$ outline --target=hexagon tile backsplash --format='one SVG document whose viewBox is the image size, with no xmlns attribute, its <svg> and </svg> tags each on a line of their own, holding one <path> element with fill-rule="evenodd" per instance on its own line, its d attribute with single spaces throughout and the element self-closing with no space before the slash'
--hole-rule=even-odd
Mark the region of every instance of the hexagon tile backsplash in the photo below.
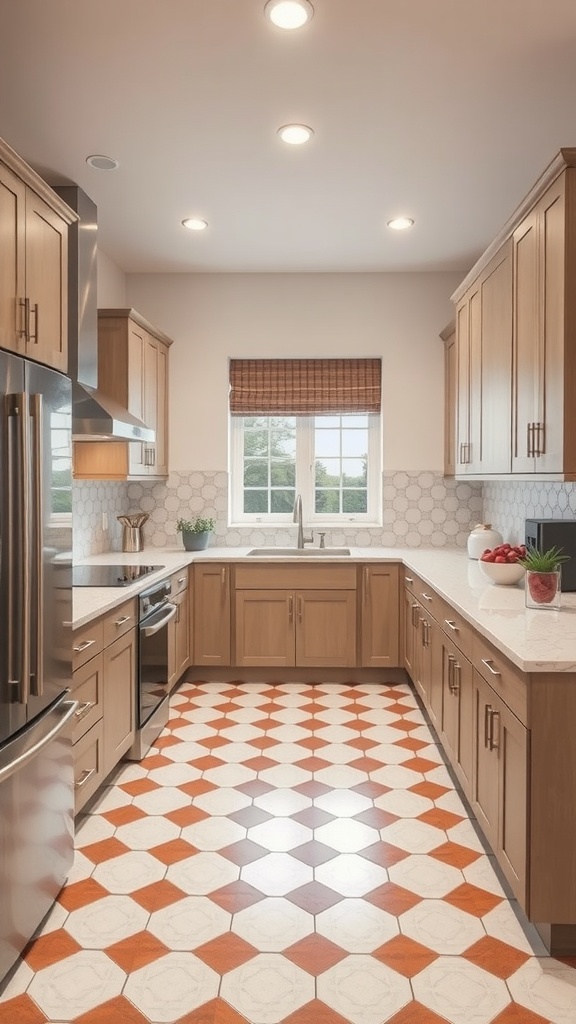
<svg viewBox="0 0 576 1024">
<path fill-rule="evenodd" d="M 291 525 L 280 528 L 250 526 L 229 528 L 227 524 L 228 494 L 228 473 L 221 471 L 172 472 L 166 482 L 139 481 L 126 484 L 76 483 L 74 489 L 75 556 L 77 560 L 107 550 L 119 550 L 121 533 L 115 515 L 140 511 L 150 512 L 150 519 L 144 528 L 146 546 L 159 547 L 179 543 L 176 527 L 177 518 L 189 518 L 195 513 L 215 517 L 216 523 L 214 544 L 221 546 L 284 545 L 294 543 L 294 529 Z M 482 484 L 445 479 L 439 471 L 387 473 L 383 475 L 383 526 L 375 528 L 353 526 L 326 531 L 326 544 L 331 545 L 404 547 L 433 546 L 464 546 L 469 532 L 482 515 Z M 108 532 L 102 530 L 102 511 L 108 512 Z"/>
<path fill-rule="evenodd" d="M 486 482 L 483 486 L 483 498 L 484 520 L 491 522 L 503 535 L 511 543 L 523 542 L 525 535 L 525 518 L 576 519 L 576 484 L 572 483 L 526 481 L 510 482 Z"/>
</svg>

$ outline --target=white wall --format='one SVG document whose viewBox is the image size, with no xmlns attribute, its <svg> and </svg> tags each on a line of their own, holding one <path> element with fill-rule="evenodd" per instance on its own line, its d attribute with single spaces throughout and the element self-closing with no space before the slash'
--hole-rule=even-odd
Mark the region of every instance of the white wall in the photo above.
<svg viewBox="0 0 576 1024">
<path fill-rule="evenodd" d="M 383 359 L 384 470 L 441 469 L 443 462 L 443 346 L 438 333 L 454 315 L 450 297 L 464 273 L 374 274 L 207 274 L 126 275 L 126 301 L 174 339 L 170 357 L 170 465 L 173 470 L 227 469 L 228 357 L 357 357 L 381 355 Z"/>
<path fill-rule="evenodd" d="M 97 254 L 97 300 L 99 308 L 126 308 L 126 275 L 110 257 L 99 248 Z"/>
</svg>

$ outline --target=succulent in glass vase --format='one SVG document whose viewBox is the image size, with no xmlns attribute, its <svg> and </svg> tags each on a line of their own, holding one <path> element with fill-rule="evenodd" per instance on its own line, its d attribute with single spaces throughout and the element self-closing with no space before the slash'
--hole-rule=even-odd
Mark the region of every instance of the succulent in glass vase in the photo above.
<svg viewBox="0 0 576 1024">
<path fill-rule="evenodd" d="M 571 557 L 565 554 L 562 548 L 552 547 L 543 552 L 532 546 L 528 546 L 526 554 L 519 562 L 526 568 L 526 601 L 529 606 L 559 607 L 561 565 Z"/>
</svg>

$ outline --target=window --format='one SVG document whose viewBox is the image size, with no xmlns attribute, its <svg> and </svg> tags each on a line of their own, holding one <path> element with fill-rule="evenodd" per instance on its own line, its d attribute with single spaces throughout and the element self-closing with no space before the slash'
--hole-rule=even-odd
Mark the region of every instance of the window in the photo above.
<svg viewBox="0 0 576 1024">
<path fill-rule="evenodd" d="M 301 493 L 307 522 L 331 523 L 362 522 L 375 524 L 380 520 L 381 468 L 380 439 L 380 360 L 234 360 L 231 367 L 231 411 L 238 407 L 253 414 L 231 416 L 231 518 L 234 523 L 274 523 L 291 522 L 296 493 Z M 360 393 L 363 378 L 369 377 L 371 393 L 377 392 L 377 412 L 362 410 L 361 405 L 375 405 Z M 248 376 L 239 372 L 237 364 L 250 364 Z M 315 414 L 290 414 L 296 407 Z"/>
</svg>

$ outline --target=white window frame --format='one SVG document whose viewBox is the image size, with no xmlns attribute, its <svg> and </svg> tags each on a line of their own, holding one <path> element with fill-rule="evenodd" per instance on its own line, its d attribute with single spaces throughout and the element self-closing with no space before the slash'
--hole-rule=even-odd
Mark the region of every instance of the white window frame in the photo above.
<svg viewBox="0 0 576 1024">
<path fill-rule="evenodd" d="M 311 525 L 323 525 L 341 529 L 349 525 L 359 524 L 377 527 L 382 525 L 381 413 L 368 413 L 368 453 L 367 480 L 368 508 L 366 513 L 315 513 L 314 508 L 315 485 L 314 474 L 314 417 L 297 417 L 296 483 L 296 493 L 301 495 L 305 523 Z M 292 523 L 292 513 L 245 513 L 243 509 L 243 416 L 229 416 L 229 476 L 230 480 L 229 497 L 229 526 L 236 526 L 277 526 Z"/>
</svg>

